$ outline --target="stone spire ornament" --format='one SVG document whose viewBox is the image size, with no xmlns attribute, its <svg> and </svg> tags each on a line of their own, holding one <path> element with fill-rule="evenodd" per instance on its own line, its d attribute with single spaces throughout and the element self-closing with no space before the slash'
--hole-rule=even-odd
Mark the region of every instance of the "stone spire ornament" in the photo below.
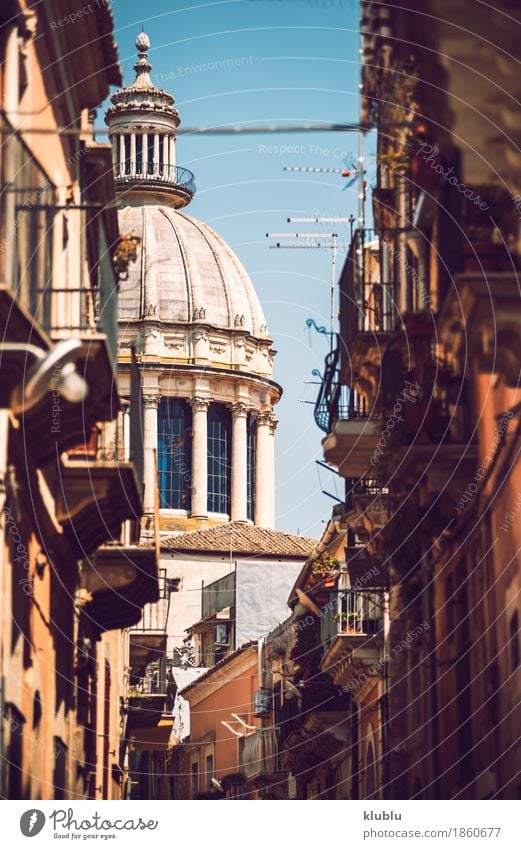
<svg viewBox="0 0 521 849">
<path fill-rule="evenodd" d="M 176 166 L 176 132 L 180 122 L 174 96 L 165 90 L 154 85 L 150 75 L 152 67 L 147 56 L 151 46 L 149 36 L 143 30 L 137 37 L 135 43 L 138 55 L 134 68 L 136 76 L 130 85 L 115 92 L 111 97 L 111 104 L 105 117 L 112 143 L 116 185 L 119 191 L 124 191 L 127 198 L 146 203 L 160 202 L 170 207 L 181 208 L 189 204 L 195 192 L 194 175 L 189 170 Z"/>
</svg>

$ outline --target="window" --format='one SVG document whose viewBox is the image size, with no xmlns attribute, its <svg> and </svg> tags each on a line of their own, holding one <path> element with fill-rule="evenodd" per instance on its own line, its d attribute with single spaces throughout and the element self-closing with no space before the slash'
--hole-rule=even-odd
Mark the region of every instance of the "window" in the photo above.
<svg viewBox="0 0 521 849">
<path fill-rule="evenodd" d="M 19 299 L 32 313 L 43 309 L 41 304 L 42 292 L 52 284 L 52 262 L 55 207 L 54 186 L 46 175 L 38 166 L 30 152 L 23 143 L 13 135 L 9 135 L 10 126 L 0 117 L 0 127 L 6 131 L 3 136 L 0 178 L 2 189 L 0 196 L 0 272 L 3 280 L 9 280 Z"/>
<path fill-rule="evenodd" d="M 158 467 L 160 502 L 160 508 L 180 509 L 191 510 L 191 442 L 192 438 L 191 423 L 191 411 L 189 405 L 181 399 L 169 398 L 163 398 L 160 403 L 158 413 Z"/>
<path fill-rule="evenodd" d="M 373 744 L 370 742 L 367 749 L 366 759 L 365 780 L 366 787 L 365 788 L 365 798 L 369 799 L 373 797 L 376 791 L 376 768 Z"/>
<path fill-rule="evenodd" d="M 147 163 L 147 170 L 149 174 L 153 174 L 154 166 L 154 135 L 150 133 L 147 136 L 147 146 L 148 150 Z"/>
<path fill-rule="evenodd" d="M 122 137 L 124 138 L 125 160 L 125 174 L 128 175 L 130 174 L 131 161 L 130 146 L 131 145 L 130 138 L 130 134 L 126 134 Z"/>
<path fill-rule="evenodd" d="M 191 765 L 191 795 L 192 799 L 196 798 L 199 792 L 199 770 L 198 761 L 194 761 Z"/>
<path fill-rule="evenodd" d="M 212 786 L 211 784 L 211 780 L 214 774 L 214 758 L 212 754 L 206 756 L 205 762 L 206 766 L 205 773 L 206 771 L 206 789 L 210 790 Z"/>
<path fill-rule="evenodd" d="M 143 137 L 137 133 L 136 138 L 136 173 L 141 174 L 142 170 L 142 155 Z"/>
<path fill-rule="evenodd" d="M 511 671 L 514 672 L 519 667 L 520 663 L 519 627 L 519 618 L 518 613 L 516 610 L 510 618 L 509 627 L 509 650 Z"/>
<path fill-rule="evenodd" d="M 256 461 L 255 448 L 255 440 L 256 424 L 255 420 L 250 413 L 247 420 L 247 518 L 253 521 L 254 517 L 255 503 L 255 465 Z"/>
<path fill-rule="evenodd" d="M 58 737 L 54 737 L 54 767 L 53 774 L 54 796 L 54 800 L 62 800 L 68 798 L 67 791 L 67 749 L 62 740 Z"/>
<path fill-rule="evenodd" d="M 208 506 L 209 512 L 229 513 L 230 493 L 230 483 L 231 415 L 231 411 L 223 405 L 215 404 L 210 404 L 208 411 Z"/>
</svg>

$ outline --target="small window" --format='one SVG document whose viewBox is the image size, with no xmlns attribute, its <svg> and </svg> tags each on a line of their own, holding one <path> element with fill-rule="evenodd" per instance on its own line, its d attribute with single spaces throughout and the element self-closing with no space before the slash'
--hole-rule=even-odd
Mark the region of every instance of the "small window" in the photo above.
<svg viewBox="0 0 521 849">
<path fill-rule="evenodd" d="M 54 796 L 54 800 L 63 800 L 68 798 L 67 789 L 67 749 L 63 742 L 59 737 L 54 737 L 54 769 L 53 774 Z"/>
<path fill-rule="evenodd" d="M 367 749 L 366 759 L 365 780 L 365 798 L 369 799 L 373 797 L 376 791 L 376 769 L 374 749 L 372 742 L 370 742 Z"/>
<path fill-rule="evenodd" d="M 199 792 L 199 770 L 198 761 L 193 761 L 191 767 L 191 795 L 192 799 L 196 798 Z"/>
<path fill-rule="evenodd" d="M 206 756 L 206 768 L 205 773 L 206 771 L 206 786 L 207 790 L 210 790 L 212 786 L 211 784 L 211 780 L 214 774 L 214 758 L 212 754 Z"/>
<path fill-rule="evenodd" d="M 137 133 L 136 138 L 136 173 L 141 175 L 142 169 L 142 157 L 143 137 Z"/>
</svg>

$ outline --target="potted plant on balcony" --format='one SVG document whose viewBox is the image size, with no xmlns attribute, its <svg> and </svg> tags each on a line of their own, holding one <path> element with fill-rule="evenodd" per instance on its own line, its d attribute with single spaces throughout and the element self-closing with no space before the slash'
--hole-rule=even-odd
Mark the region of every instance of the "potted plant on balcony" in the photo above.
<svg viewBox="0 0 521 849">
<path fill-rule="evenodd" d="M 311 568 L 309 581 L 312 587 L 319 586 L 325 589 L 334 587 L 337 575 L 340 569 L 340 564 L 338 560 L 325 552 L 322 552 L 319 556 L 311 558 L 310 563 Z"/>
<path fill-rule="evenodd" d="M 358 633 L 357 623 L 360 621 L 360 613 L 356 611 L 351 611 L 347 612 L 337 613 L 334 618 L 334 621 L 340 624 L 342 632 L 353 633 Z"/>
</svg>

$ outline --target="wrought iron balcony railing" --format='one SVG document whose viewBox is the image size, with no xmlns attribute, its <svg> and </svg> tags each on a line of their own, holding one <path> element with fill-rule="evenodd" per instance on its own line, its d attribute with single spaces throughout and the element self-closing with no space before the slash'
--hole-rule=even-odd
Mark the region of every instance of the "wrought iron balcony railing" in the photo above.
<svg viewBox="0 0 521 849">
<path fill-rule="evenodd" d="M 132 631 L 145 633 L 154 632 L 162 632 L 166 633 L 170 608 L 170 600 L 172 589 L 172 581 L 166 575 L 166 570 L 161 568 L 159 578 L 159 598 L 156 602 L 148 604 L 144 607 L 142 617 L 138 624 L 132 627 Z"/>
<path fill-rule="evenodd" d="M 375 635 L 383 636 L 384 618 L 384 597 L 382 593 L 349 589 L 336 592 L 336 603 L 325 608 L 326 612 L 321 622 L 321 638 L 326 650 L 338 636 L 365 638 L 369 639 Z"/>
<path fill-rule="evenodd" d="M 324 374 L 317 399 L 315 404 L 314 415 L 316 423 L 320 429 L 328 434 L 335 420 L 366 419 L 368 415 L 364 402 L 359 400 L 356 393 L 341 382 L 339 367 L 339 348 L 337 347 L 326 356 Z"/>
<path fill-rule="evenodd" d="M 189 170 L 179 166 L 148 162 L 144 171 L 141 162 L 127 161 L 115 165 L 115 180 L 117 184 L 124 184 L 139 181 L 154 183 L 164 183 L 182 189 L 192 196 L 196 193 L 195 175 Z"/>
<path fill-rule="evenodd" d="M 399 315 L 397 299 L 398 292 L 396 271 L 400 253 L 400 247 L 397 243 L 397 233 L 388 231 L 382 236 L 373 230 L 360 229 L 355 232 L 352 247 L 354 294 L 354 300 L 357 310 L 356 326 L 359 333 L 389 333 L 394 331 Z"/>
</svg>

